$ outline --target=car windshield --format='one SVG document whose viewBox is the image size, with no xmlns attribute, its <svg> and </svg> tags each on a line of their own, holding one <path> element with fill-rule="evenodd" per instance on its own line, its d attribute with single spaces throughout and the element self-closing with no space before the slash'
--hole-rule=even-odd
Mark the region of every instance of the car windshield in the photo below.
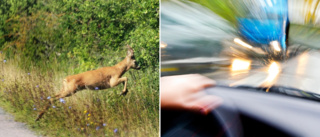
<svg viewBox="0 0 320 137">
<path fill-rule="evenodd" d="M 195 73 L 199 73 L 217 81 L 218 85 L 234 87 L 244 86 L 265 88 L 272 87 L 286 87 L 314 94 L 320 94 L 320 63 L 319 40 L 320 34 L 318 12 L 311 12 L 317 7 L 311 4 L 310 8 L 301 8 L 302 1 L 291 1 L 282 4 L 286 5 L 285 10 L 279 11 L 279 7 L 274 6 L 280 0 L 260 0 L 260 7 L 249 7 L 251 1 L 238 1 L 234 0 L 226 1 L 219 0 L 215 1 L 206 0 L 202 1 L 179 1 L 163 0 L 161 4 L 161 76 Z M 239 22 L 239 18 L 251 20 L 256 19 L 260 25 L 246 25 L 245 23 Z M 258 16 L 263 10 L 268 15 L 276 15 L 274 16 Z M 251 16 L 257 8 L 259 11 L 257 15 Z M 269 20 L 283 19 L 275 23 Z M 279 26 L 273 28 L 281 28 L 276 30 L 268 26 Z M 251 37 L 249 37 L 244 33 L 249 33 Z M 286 22 L 287 17 L 290 23 Z M 290 24 L 290 28 L 286 27 Z"/>
</svg>

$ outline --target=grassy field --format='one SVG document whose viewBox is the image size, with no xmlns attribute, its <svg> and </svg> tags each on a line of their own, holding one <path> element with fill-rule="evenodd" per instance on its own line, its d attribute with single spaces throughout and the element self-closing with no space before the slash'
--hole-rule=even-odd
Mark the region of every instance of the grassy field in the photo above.
<svg viewBox="0 0 320 137">
<path fill-rule="evenodd" d="M 50 62 L 50 64 L 45 63 L 36 65 L 31 62 L 26 63 L 23 58 L 19 58 L 9 59 L 4 57 L 4 53 L 0 53 L 0 106 L 16 116 L 16 120 L 27 123 L 30 128 L 40 135 L 47 136 L 149 136 L 159 136 L 159 74 L 157 69 L 151 67 L 143 70 L 129 70 L 124 76 L 128 76 L 128 87 L 129 93 L 125 96 L 120 96 L 123 87 L 122 84 L 114 88 L 96 91 L 90 90 L 83 90 L 70 97 L 65 98 L 64 101 L 59 101 L 55 102 L 41 120 L 37 122 L 34 121 L 38 112 L 42 110 L 44 106 L 48 103 L 48 97 L 53 95 L 60 90 L 63 78 L 68 75 L 76 74 L 78 71 L 76 63 L 68 63 Z M 118 62 L 125 57 L 124 51 L 119 51 L 114 53 L 110 53 L 108 57 L 114 62 Z M 27 63 L 29 65 L 24 67 Z M 103 67 L 102 63 L 100 66 Z"/>
</svg>

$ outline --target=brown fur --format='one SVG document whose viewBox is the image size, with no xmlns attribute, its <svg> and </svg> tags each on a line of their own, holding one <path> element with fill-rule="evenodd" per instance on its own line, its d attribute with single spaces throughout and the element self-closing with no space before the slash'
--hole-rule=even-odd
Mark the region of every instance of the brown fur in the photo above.
<svg viewBox="0 0 320 137">
<path fill-rule="evenodd" d="M 125 84 L 124 85 L 121 95 L 126 95 L 128 91 L 127 88 L 127 82 L 128 78 L 126 77 L 122 77 L 123 74 L 131 68 L 138 69 L 139 69 L 139 66 L 137 66 L 134 58 L 134 54 L 133 50 L 129 45 L 126 58 L 114 66 L 108 67 L 98 68 L 100 69 L 84 72 L 79 74 L 68 76 L 63 80 L 63 86 L 60 92 L 57 94 L 52 98 L 50 100 L 49 104 L 46 106 L 42 112 L 40 112 L 36 120 L 37 121 L 42 117 L 45 112 L 49 109 L 53 101 L 57 100 L 60 98 L 62 98 L 70 96 L 74 94 L 78 91 L 85 89 L 94 89 L 98 86 L 99 90 L 104 89 L 111 88 L 116 86 L 121 83 Z"/>
</svg>

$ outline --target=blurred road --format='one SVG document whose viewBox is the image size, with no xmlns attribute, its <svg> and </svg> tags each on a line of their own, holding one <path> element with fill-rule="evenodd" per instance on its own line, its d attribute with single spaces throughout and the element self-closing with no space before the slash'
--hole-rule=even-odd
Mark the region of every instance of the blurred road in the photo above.
<svg viewBox="0 0 320 137">
<path fill-rule="evenodd" d="M 215 80 L 221 85 L 232 86 L 245 86 L 260 87 L 281 86 L 300 89 L 302 90 L 320 94 L 320 72 L 320 53 L 317 51 L 309 51 L 300 54 L 282 62 L 273 61 L 268 59 L 262 60 L 263 59 L 258 59 L 226 58 L 209 57 L 205 58 L 195 58 L 176 60 L 166 61 L 162 62 L 163 69 L 162 70 L 162 74 L 166 74 L 172 72 L 174 73 L 168 75 L 174 74 L 199 73 Z"/>
<path fill-rule="evenodd" d="M 309 16 L 309 9 L 314 10 L 310 7 L 318 8 L 313 4 L 309 2 L 309 7 L 301 6 L 302 2 L 306 5 L 305 1 L 289 1 L 288 6 L 290 25 L 289 31 L 287 35 L 288 39 L 286 50 L 280 49 L 282 53 L 288 53 L 287 55 L 283 54 L 277 54 L 281 52 L 275 48 L 277 44 L 261 44 L 261 42 L 252 42 L 248 41 L 248 37 L 239 32 L 243 23 L 232 20 L 242 16 L 235 14 L 243 10 L 248 19 L 256 19 L 267 24 L 259 26 L 252 25 L 251 33 L 260 38 L 260 35 L 265 33 L 267 26 L 272 26 L 274 19 L 280 19 L 277 21 L 283 21 L 279 18 L 272 18 L 276 15 L 272 14 L 266 16 L 262 15 L 260 6 L 265 7 L 260 1 L 243 1 L 240 6 L 238 1 L 208 2 L 205 7 L 192 2 L 169 1 L 161 3 L 161 76 L 196 73 L 199 73 L 215 80 L 221 85 L 230 86 L 245 86 L 260 87 L 281 86 L 295 88 L 320 94 L 320 64 L 320 48 L 319 44 L 320 30 L 316 24 L 320 24 L 320 14 Z M 275 8 L 264 8 L 263 13 L 281 13 Z M 270 39 L 276 32 L 275 28 L 271 35 L 261 36 Z M 283 61 L 278 61 L 285 58 L 287 58 Z M 309 24 L 312 21 L 314 25 Z"/>
<path fill-rule="evenodd" d="M 231 86 L 240 85 L 245 85 L 257 87 L 276 86 L 281 86 L 295 88 L 315 93 L 320 94 L 320 79 L 320 64 L 317 62 L 320 62 L 320 52 L 306 52 L 302 54 L 292 58 L 286 61 L 281 63 L 273 62 L 271 61 L 268 65 L 257 70 L 253 70 L 249 72 L 247 77 L 238 79 L 236 82 L 231 83 Z M 236 72 L 231 71 L 231 75 L 237 75 Z"/>
<path fill-rule="evenodd" d="M 26 128 L 25 124 L 19 122 L 15 122 L 13 117 L 5 112 L 4 110 L 0 108 L 0 137 L 36 137 L 36 135 Z"/>
</svg>

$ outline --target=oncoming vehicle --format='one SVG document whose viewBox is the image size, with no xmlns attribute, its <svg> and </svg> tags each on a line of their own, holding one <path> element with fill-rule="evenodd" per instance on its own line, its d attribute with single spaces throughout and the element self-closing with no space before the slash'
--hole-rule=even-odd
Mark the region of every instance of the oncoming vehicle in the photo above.
<svg viewBox="0 0 320 137">
<path fill-rule="evenodd" d="M 242 17 L 237 17 L 238 25 L 239 32 L 241 37 L 245 40 L 243 41 L 240 39 L 234 39 L 235 43 L 242 44 L 247 43 L 250 45 L 263 48 L 266 51 L 270 53 L 274 56 L 280 58 L 285 56 L 287 48 L 288 33 L 289 29 L 288 10 L 288 4 L 287 0 L 258 0 L 256 1 L 250 1 L 251 7 L 247 9 Z"/>
</svg>

